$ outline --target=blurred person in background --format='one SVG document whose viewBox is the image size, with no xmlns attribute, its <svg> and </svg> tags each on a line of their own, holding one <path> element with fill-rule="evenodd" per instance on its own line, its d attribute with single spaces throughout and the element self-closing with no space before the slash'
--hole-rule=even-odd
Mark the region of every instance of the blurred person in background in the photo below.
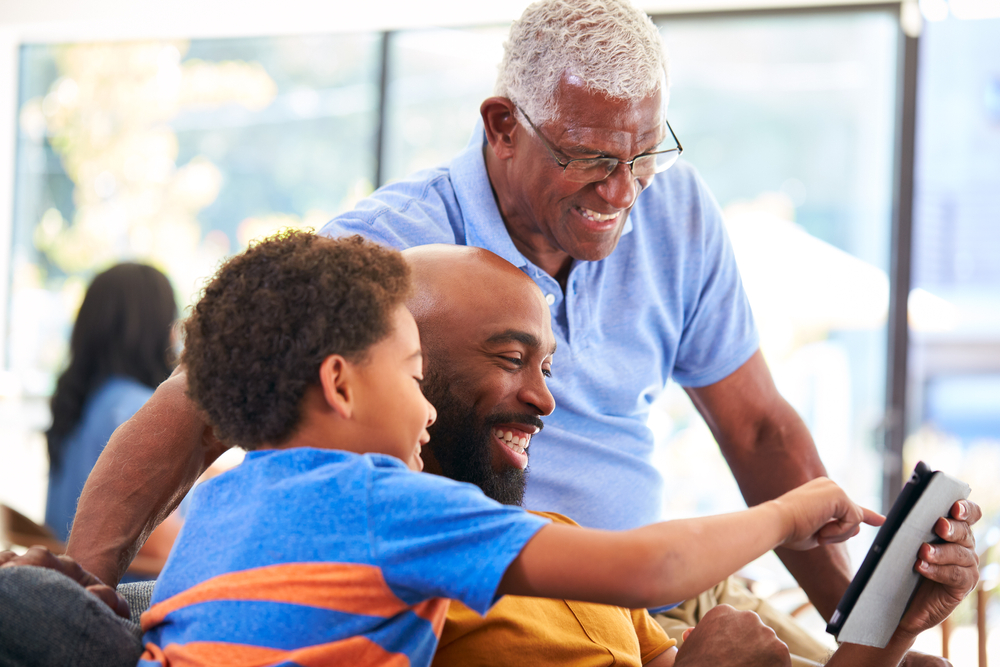
<svg viewBox="0 0 1000 667">
<path fill-rule="evenodd" d="M 115 429 L 130 418 L 149 398 L 159 384 L 169 376 L 175 365 L 172 330 L 178 312 L 173 290 L 167 276 L 151 266 L 133 263 L 120 263 L 96 276 L 87 291 L 71 334 L 68 368 L 60 375 L 51 402 L 52 424 L 46 433 L 50 465 L 45 522 L 63 543 L 68 539 L 79 497 L 87 478 Z M 143 551 L 145 555 L 166 557 L 179 528 L 179 519 L 172 515 L 147 541 Z"/>
</svg>

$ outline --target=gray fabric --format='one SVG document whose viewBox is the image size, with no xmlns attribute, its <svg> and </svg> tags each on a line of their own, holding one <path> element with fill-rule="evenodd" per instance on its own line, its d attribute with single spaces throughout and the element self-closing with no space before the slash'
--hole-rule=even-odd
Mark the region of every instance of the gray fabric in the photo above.
<svg viewBox="0 0 1000 667">
<path fill-rule="evenodd" d="M 0 568 L 0 667 L 63 667 L 70 665 L 85 667 L 134 667 L 141 653 L 141 633 L 137 624 L 119 618 L 102 602 L 74 581 L 58 572 L 40 567 L 22 566 Z"/>
<path fill-rule="evenodd" d="M 156 581 L 141 581 L 143 582 L 128 583 L 119 585 L 117 589 L 120 594 L 125 598 L 129 605 L 131 614 L 131 619 L 133 623 L 138 624 L 140 619 L 141 614 L 149 608 L 154 586 Z"/>
</svg>

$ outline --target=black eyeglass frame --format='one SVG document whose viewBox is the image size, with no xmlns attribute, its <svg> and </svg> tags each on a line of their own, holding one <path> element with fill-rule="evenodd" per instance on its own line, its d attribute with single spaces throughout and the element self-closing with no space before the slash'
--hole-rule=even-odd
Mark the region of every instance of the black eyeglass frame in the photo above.
<svg viewBox="0 0 1000 667">
<path fill-rule="evenodd" d="M 515 108 L 523 115 L 532 129 L 555 162 L 567 173 L 567 167 L 574 162 L 595 162 L 595 167 L 600 163 L 609 164 L 612 160 L 614 164 L 603 177 L 579 182 L 598 182 L 604 180 L 610 176 L 620 164 L 626 164 L 632 176 L 638 179 L 633 170 L 633 166 L 636 160 L 643 158 L 676 152 L 676 156 L 668 162 L 661 166 L 657 166 L 650 178 L 669 169 L 673 165 L 683 152 L 683 148 L 667 119 L 663 119 L 677 147 L 664 150 L 649 152 L 638 155 L 627 161 L 608 156 L 593 158 L 570 158 L 565 163 L 557 156 L 554 148 L 542 134 L 522 108 L 515 104 Z"/>
</svg>

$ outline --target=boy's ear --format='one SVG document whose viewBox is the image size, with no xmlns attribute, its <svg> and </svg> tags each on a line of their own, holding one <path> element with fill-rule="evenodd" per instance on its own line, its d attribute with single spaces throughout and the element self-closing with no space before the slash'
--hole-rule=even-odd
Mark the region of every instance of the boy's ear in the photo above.
<svg viewBox="0 0 1000 667">
<path fill-rule="evenodd" d="M 331 409 L 344 419 L 350 419 L 353 413 L 354 404 L 353 379 L 354 381 L 353 365 L 340 355 L 330 355 L 323 360 L 320 369 L 320 382 L 325 400 Z"/>
</svg>

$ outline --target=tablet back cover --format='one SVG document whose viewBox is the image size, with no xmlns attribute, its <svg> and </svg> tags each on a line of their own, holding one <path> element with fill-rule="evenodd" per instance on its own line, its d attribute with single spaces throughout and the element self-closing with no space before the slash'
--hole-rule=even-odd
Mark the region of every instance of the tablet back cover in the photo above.
<svg viewBox="0 0 1000 667">
<path fill-rule="evenodd" d="M 954 501 L 967 498 L 970 492 L 968 485 L 941 472 L 936 472 L 892 539 L 862 592 L 844 622 L 837 636 L 838 641 L 884 648 L 892 636 L 921 577 L 914 569 L 919 548 L 923 543 L 941 541 L 932 531 L 937 519 L 947 515 Z"/>
</svg>

